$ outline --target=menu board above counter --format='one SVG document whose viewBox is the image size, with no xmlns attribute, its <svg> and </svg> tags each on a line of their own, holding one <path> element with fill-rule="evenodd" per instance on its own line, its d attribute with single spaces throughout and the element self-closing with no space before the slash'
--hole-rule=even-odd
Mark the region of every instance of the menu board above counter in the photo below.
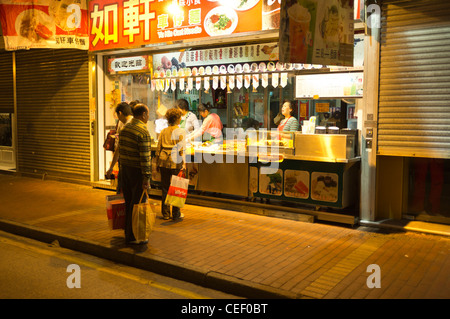
<svg viewBox="0 0 450 319">
<path fill-rule="evenodd" d="M 351 72 L 349 73 L 338 73 L 316 74 L 297 75 L 295 83 L 296 86 L 295 91 L 295 98 L 298 99 L 345 98 L 363 98 L 363 72 Z"/>
</svg>

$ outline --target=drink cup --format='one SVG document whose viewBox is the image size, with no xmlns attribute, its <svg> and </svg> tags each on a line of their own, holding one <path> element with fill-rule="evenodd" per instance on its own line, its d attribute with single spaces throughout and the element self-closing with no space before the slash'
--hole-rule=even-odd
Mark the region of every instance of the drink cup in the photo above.
<svg viewBox="0 0 450 319">
<path fill-rule="evenodd" d="M 304 63 L 308 62 L 307 59 L 308 48 L 307 37 L 309 30 L 311 16 L 308 10 L 300 5 L 296 3 L 287 10 L 289 18 L 289 34 L 290 56 L 291 57 L 290 62 L 295 62 Z"/>
</svg>

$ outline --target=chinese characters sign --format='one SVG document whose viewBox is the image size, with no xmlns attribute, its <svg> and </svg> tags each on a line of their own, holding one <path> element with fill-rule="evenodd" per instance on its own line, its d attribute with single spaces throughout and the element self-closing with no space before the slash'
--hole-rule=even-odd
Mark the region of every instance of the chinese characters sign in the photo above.
<svg viewBox="0 0 450 319">
<path fill-rule="evenodd" d="M 111 74 L 128 72 L 132 71 L 136 72 L 137 71 L 149 71 L 148 56 L 133 56 L 135 57 L 114 58 L 108 59 L 108 72 Z"/>
<path fill-rule="evenodd" d="M 280 14 L 281 19 L 280 28 L 280 61 L 292 63 L 301 63 L 343 66 L 353 66 L 354 16 L 354 0 L 287 0 L 282 2 Z"/>
<path fill-rule="evenodd" d="M 122 48 L 197 38 L 221 36 L 237 33 L 262 30 L 262 9 L 264 0 L 249 0 L 245 1 L 239 0 L 218 1 L 198 0 L 93 0 L 89 2 L 90 28 L 90 51 L 118 48 Z"/>
<path fill-rule="evenodd" d="M 6 50 L 12 50 L 36 48 L 71 48 L 87 50 L 89 46 L 87 11 L 86 0 L 36 0 L 32 1 L 0 0 L 0 20 L 5 41 L 5 46 Z"/>
</svg>

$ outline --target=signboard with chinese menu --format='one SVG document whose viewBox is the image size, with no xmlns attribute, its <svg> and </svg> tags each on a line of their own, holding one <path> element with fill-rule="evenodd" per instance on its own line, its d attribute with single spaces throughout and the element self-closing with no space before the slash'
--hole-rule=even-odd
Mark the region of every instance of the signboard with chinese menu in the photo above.
<svg viewBox="0 0 450 319">
<path fill-rule="evenodd" d="M 218 37 L 232 34 L 278 28 L 279 22 L 279 9 L 280 0 L 182 0 L 91 0 L 89 4 L 90 26 L 90 51 L 120 48 L 134 47 L 151 44 L 177 41 L 197 38 Z"/>
<path fill-rule="evenodd" d="M 280 31 L 280 61 L 288 63 L 301 63 L 344 66 L 353 66 L 354 16 L 354 0 L 287 0 L 282 2 L 280 14 L 281 19 L 279 33 Z"/>
<path fill-rule="evenodd" d="M 236 73 L 249 72 L 251 66 L 247 66 L 248 69 L 244 70 L 244 63 L 268 61 L 274 61 L 268 67 L 270 71 L 275 70 L 277 62 L 279 58 L 278 51 L 278 43 L 267 43 L 263 44 L 255 44 L 235 46 L 223 48 L 215 48 L 166 53 L 153 55 L 153 65 L 156 77 L 162 76 L 169 71 L 180 71 L 180 68 L 193 67 L 198 67 L 212 65 L 212 74 L 217 68 L 217 74 L 223 73 L 226 64 L 228 73 L 233 73 L 231 68 L 236 67 L 233 65 L 229 66 L 230 63 L 243 63 L 243 65 L 237 67 Z M 203 75 L 208 73 L 200 72 L 193 75 Z M 254 64 L 253 67 L 259 68 L 259 65 Z M 263 70 L 267 69 L 266 65 Z"/>
<path fill-rule="evenodd" d="M 230 89 L 243 87 L 257 89 L 260 85 L 265 88 L 269 85 L 269 79 L 271 74 L 271 86 L 276 87 L 286 87 L 288 80 L 288 71 L 295 70 L 300 70 L 304 68 L 303 64 L 282 64 L 278 62 L 278 42 L 259 44 L 250 44 L 218 48 L 206 48 L 198 50 L 191 50 L 161 53 L 153 55 L 153 68 L 151 86 L 151 90 L 163 91 L 174 90 L 178 81 L 180 90 L 191 90 L 195 87 L 198 91 L 202 87 L 207 91 L 210 87 L 210 80 L 212 80 L 212 88 L 226 89 L 228 84 Z M 255 108 L 259 105 L 255 99 Z"/>
<path fill-rule="evenodd" d="M 363 98 L 363 72 L 351 72 L 349 73 L 340 73 L 318 74 L 300 75 L 296 76 L 296 83 L 295 98 L 299 99 L 318 98 Z"/>
<path fill-rule="evenodd" d="M 87 0 L 35 0 L 31 1 L 9 0 L 2 0 L 0 3 L 0 20 L 5 41 L 5 50 L 14 50 L 36 48 L 70 48 L 87 50 L 89 46 L 87 11 Z"/>
</svg>

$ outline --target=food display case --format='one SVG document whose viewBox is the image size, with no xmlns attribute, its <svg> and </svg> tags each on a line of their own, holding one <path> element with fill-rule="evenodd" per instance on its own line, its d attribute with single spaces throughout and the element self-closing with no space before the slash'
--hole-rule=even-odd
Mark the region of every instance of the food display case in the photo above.
<svg viewBox="0 0 450 319">
<path fill-rule="evenodd" d="M 274 130 L 269 130 L 261 129 L 252 133 L 253 132 L 248 133 L 247 142 L 247 147 L 250 152 L 257 149 L 259 153 L 278 154 L 287 155 L 294 155 L 295 136 L 295 132 L 282 132 Z"/>
<path fill-rule="evenodd" d="M 338 208 L 345 208 L 354 204 L 359 196 L 359 157 L 355 157 L 354 146 L 354 136 L 345 134 L 303 134 L 299 132 L 283 132 L 264 130 L 247 131 L 246 138 L 225 139 L 222 145 L 208 142 L 194 142 L 188 145 L 186 150 L 188 174 L 191 188 L 200 191 L 233 195 L 254 198 L 270 198 L 319 206 Z"/>
<path fill-rule="evenodd" d="M 344 134 L 303 134 L 298 131 L 295 135 L 295 156 L 298 158 L 322 161 L 341 162 L 345 162 L 355 157 L 355 136 Z"/>
<path fill-rule="evenodd" d="M 280 148 L 280 154 L 278 161 L 271 153 L 271 161 L 262 160 L 263 157 L 259 156 L 256 162 L 250 162 L 249 175 L 249 194 L 254 197 L 269 198 L 335 208 L 345 208 L 354 204 L 359 196 L 359 190 L 358 179 L 360 167 L 360 157 L 355 157 L 354 136 L 343 134 L 303 134 L 297 131 L 286 145 L 290 146 L 291 140 L 293 153 L 289 153 L 291 148 L 284 145 Z"/>
</svg>

